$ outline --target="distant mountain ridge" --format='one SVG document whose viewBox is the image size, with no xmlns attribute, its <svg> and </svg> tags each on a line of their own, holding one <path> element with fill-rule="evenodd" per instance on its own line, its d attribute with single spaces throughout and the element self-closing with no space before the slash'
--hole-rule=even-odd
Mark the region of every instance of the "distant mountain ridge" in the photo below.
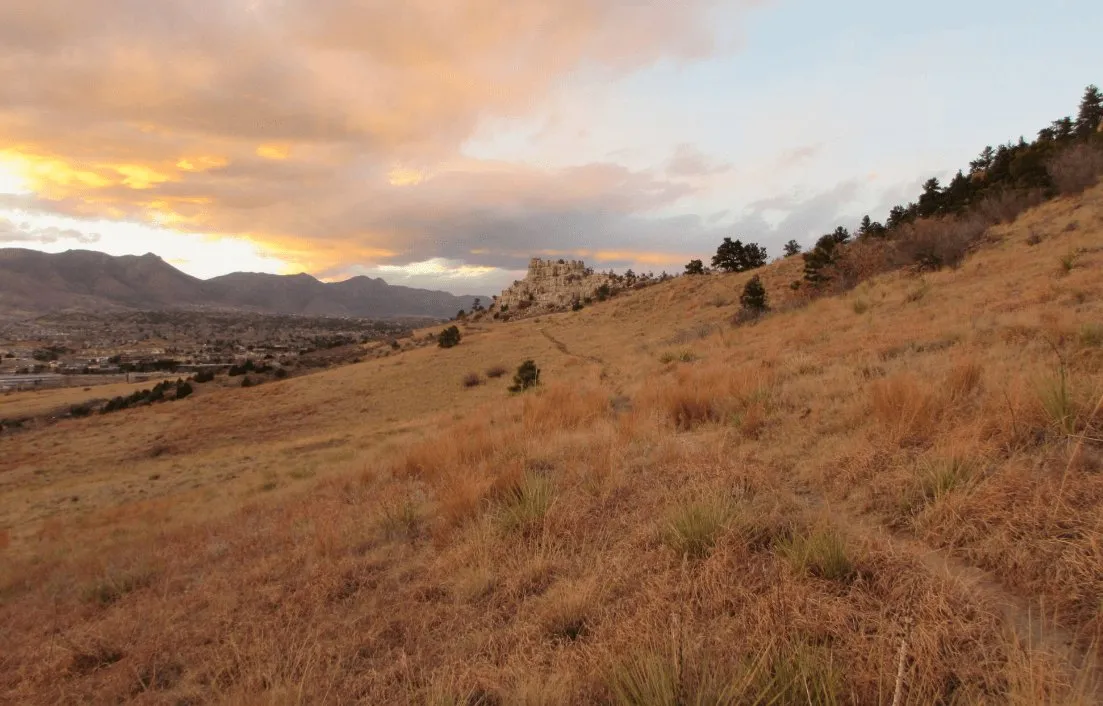
<svg viewBox="0 0 1103 706">
<path fill-rule="evenodd" d="M 239 272 L 204 280 L 185 274 L 152 253 L 140 256 L 113 256 L 94 251 L 74 250 L 56 254 L 18 248 L 0 248 L 0 317 L 12 319 L 60 311 L 90 311 L 180 309 L 212 308 L 270 313 L 370 318 L 407 317 L 447 318 L 471 307 L 475 297 L 387 284 L 384 280 L 360 276 L 336 283 L 324 283 L 307 274 L 279 275 Z"/>
</svg>

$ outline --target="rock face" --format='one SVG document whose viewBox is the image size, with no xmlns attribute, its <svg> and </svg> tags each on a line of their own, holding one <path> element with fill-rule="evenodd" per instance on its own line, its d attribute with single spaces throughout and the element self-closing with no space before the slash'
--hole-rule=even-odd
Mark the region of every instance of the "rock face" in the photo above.
<svg viewBox="0 0 1103 706">
<path fill-rule="evenodd" d="M 502 293 L 494 308 L 503 313 L 517 313 L 527 310 L 560 310 L 570 308 L 575 302 L 597 297 L 599 289 L 604 285 L 612 287 L 614 283 L 608 274 L 596 274 L 581 261 L 545 260 L 533 258 L 530 262 L 525 279 L 516 282 Z"/>
</svg>

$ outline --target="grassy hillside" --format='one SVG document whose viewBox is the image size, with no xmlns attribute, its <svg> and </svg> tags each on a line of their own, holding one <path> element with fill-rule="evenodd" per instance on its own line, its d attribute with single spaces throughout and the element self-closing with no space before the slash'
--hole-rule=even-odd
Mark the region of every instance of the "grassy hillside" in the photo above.
<svg viewBox="0 0 1103 706">
<path fill-rule="evenodd" d="M 683 277 L 573 313 L 468 329 L 460 347 L 418 350 L 306 377 L 53 425 L 0 440 L 0 627 L 7 640 L 0 658 L 0 699 L 14 703 L 238 703 L 615 704 L 810 703 L 1098 703 L 1101 693 L 1094 667 L 1103 635 L 1103 186 L 1077 198 L 1055 200 L 991 231 L 957 270 L 882 275 L 843 295 L 800 303 L 788 287 L 802 267 L 798 257 L 759 270 L 776 311 L 751 326 L 730 325 L 746 275 Z M 540 364 L 542 386 L 510 397 L 508 375 L 465 388 L 463 377 L 530 358 Z"/>
</svg>

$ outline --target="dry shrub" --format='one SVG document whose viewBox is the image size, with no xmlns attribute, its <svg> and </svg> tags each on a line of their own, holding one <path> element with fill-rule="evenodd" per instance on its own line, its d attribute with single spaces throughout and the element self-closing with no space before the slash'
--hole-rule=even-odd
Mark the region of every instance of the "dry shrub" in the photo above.
<svg viewBox="0 0 1103 706">
<path fill-rule="evenodd" d="M 943 387 L 943 393 L 951 404 L 959 403 L 965 400 L 976 390 L 980 387 L 983 377 L 983 367 L 977 362 L 971 359 L 958 361 L 948 373 Z"/>
<path fill-rule="evenodd" d="M 483 383 L 483 381 L 479 374 L 475 372 L 470 372 L 463 377 L 463 386 L 467 388 L 477 387 Z"/>
<path fill-rule="evenodd" d="M 1036 190 L 1014 190 L 1008 189 L 986 196 L 975 208 L 975 214 L 980 216 L 983 220 L 991 224 L 1008 223 L 1013 221 L 1023 212 L 1041 203 L 1045 200 L 1043 192 Z"/>
<path fill-rule="evenodd" d="M 1078 144 L 1063 151 L 1047 163 L 1046 169 L 1055 186 L 1060 193 L 1066 195 L 1077 194 L 1093 186 L 1103 172 L 1103 149 L 1095 145 Z"/>
<path fill-rule="evenodd" d="M 833 291 L 840 292 L 852 289 L 862 282 L 888 270 L 891 265 L 889 256 L 891 251 L 888 242 L 880 239 L 863 239 L 851 243 L 842 249 L 838 260 L 830 266 L 828 274 L 832 277 L 831 284 Z"/>
<path fill-rule="evenodd" d="M 486 377 L 491 379 L 495 379 L 500 378 L 507 374 L 508 370 L 504 366 L 498 365 L 487 369 L 486 373 Z"/>
<path fill-rule="evenodd" d="M 952 267 L 959 265 L 972 246 L 981 238 L 989 224 L 979 215 L 961 218 L 950 218 L 924 219 L 901 226 L 893 242 L 892 263 L 897 266 L 909 266 L 914 265 L 920 269 L 936 270 L 945 266 Z"/>
</svg>

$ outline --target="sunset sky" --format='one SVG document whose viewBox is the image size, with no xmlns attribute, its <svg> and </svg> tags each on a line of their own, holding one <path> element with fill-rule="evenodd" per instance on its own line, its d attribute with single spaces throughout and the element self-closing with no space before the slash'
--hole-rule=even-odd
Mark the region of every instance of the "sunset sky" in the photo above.
<svg viewBox="0 0 1103 706">
<path fill-rule="evenodd" d="M 921 181 L 963 168 L 984 145 L 1026 136 L 1075 109 L 1084 85 L 1103 82 L 1103 3 L 1086 0 L 930 0 L 920 3 L 853 0 L 250 0 L 3 0 L 0 4 L 0 245 L 53 251 L 84 247 L 117 254 L 154 252 L 190 274 L 206 277 L 237 270 L 311 274 L 329 280 L 365 273 L 399 284 L 489 295 L 516 278 L 532 255 L 581 258 L 597 268 L 679 271 L 689 258 L 709 256 L 724 235 L 762 242 L 773 256 L 790 237 L 806 244 L 836 225 L 853 226 L 866 211 L 880 220 L 891 205 L 914 198 Z"/>
</svg>

